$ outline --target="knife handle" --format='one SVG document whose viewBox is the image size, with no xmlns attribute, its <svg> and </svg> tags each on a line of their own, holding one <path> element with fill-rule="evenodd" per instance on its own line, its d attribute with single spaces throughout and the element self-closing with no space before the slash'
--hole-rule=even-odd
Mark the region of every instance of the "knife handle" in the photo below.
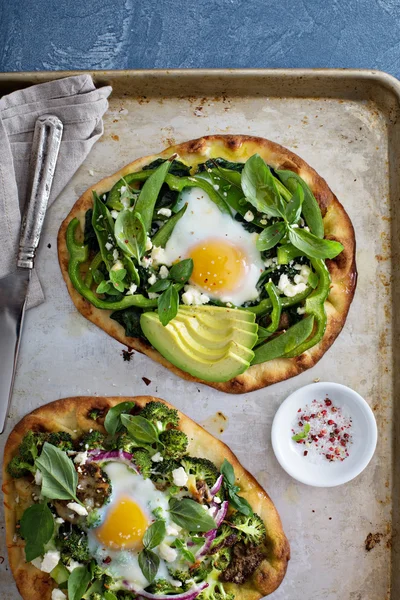
<svg viewBox="0 0 400 600">
<path fill-rule="evenodd" d="M 31 159 L 31 164 L 35 167 L 31 177 L 32 185 L 31 193 L 22 220 L 17 266 L 22 268 L 33 269 L 36 250 L 38 246 L 48 203 L 63 131 L 63 125 L 58 117 L 51 115 L 43 115 L 37 119 L 34 132 Z"/>
</svg>

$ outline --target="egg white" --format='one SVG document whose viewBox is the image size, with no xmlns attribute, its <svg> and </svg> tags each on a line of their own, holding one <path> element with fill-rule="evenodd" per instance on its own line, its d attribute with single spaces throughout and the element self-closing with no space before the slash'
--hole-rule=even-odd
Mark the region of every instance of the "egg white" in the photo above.
<svg viewBox="0 0 400 600">
<path fill-rule="evenodd" d="M 182 201 L 188 204 L 186 212 L 176 225 L 165 247 L 165 254 L 166 264 L 170 265 L 189 256 L 191 248 L 200 242 L 211 238 L 227 242 L 240 248 L 247 258 L 248 270 L 243 280 L 239 282 L 236 288 L 228 291 L 220 290 L 217 296 L 204 289 L 202 289 L 209 297 L 240 306 L 248 301 L 256 300 L 259 295 L 256 286 L 261 273 L 265 269 L 261 255 L 256 246 L 257 234 L 246 231 L 239 222 L 235 221 L 230 215 L 221 212 L 204 191 L 200 188 L 185 188 L 182 193 Z"/>
<path fill-rule="evenodd" d="M 150 479 L 144 479 L 140 474 L 136 474 L 124 464 L 116 462 L 110 462 L 102 467 L 110 479 L 112 487 L 112 491 L 109 502 L 98 510 L 100 525 L 107 519 L 107 514 L 118 502 L 121 497 L 128 497 L 140 507 L 147 518 L 149 525 L 156 519 L 151 512 L 157 508 L 163 509 L 163 517 L 165 518 L 167 527 L 173 524 L 169 518 L 167 496 L 157 489 Z M 148 587 L 149 583 L 142 573 L 138 563 L 138 552 L 132 549 L 112 549 L 101 544 L 97 538 L 95 529 L 91 529 L 88 533 L 89 552 L 101 567 L 106 567 L 108 572 L 115 578 L 125 580 L 142 588 Z M 166 562 L 161 558 L 157 577 L 171 580 L 168 571 Z M 112 559 L 107 565 L 103 562 L 108 557 Z M 167 542 L 174 539 L 170 536 L 165 538 Z M 158 553 L 157 547 L 154 552 Z"/>
</svg>

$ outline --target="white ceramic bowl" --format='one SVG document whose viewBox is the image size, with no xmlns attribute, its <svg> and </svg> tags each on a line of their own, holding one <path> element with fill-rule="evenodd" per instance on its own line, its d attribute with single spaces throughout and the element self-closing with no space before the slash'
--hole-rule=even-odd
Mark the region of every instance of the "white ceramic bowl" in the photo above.
<svg viewBox="0 0 400 600">
<path fill-rule="evenodd" d="M 295 479 L 307 485 L 321 487 L 331 487 L 343 484 L 353 479 L 363 471 L 370 461 L 375 451 L 377 440 L 377 427 L 374 415 L 368 404 L 357 392 L 343 385 L 330 382 L 318 382 L 303 387 L 294 392 L 282 403 L 275 416 L 272 426 L 272 444 L 275 455 L 282 468 Z M 300 453 L 292 439 L 292 433 L 291 429 L 298 409 L 310 405 L 313 400 L 324 401 L 328 396 L 332 400 L 334 406 L 342 408 L 344 412 L 352 418 L 352 428 L 353 442 L 349 449 L 349 455 L 345 460 L 332 462 L 325 460 L 314 463 Z"/>
</svg>

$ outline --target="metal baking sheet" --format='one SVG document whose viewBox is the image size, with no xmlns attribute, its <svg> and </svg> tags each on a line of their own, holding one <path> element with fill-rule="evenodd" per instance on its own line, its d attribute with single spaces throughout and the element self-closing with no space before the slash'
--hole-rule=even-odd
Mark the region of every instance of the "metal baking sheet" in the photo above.
<svg viewBox="0 0 400 600">
<path fill-rule="evenodd" d="M 383 600 L 400 598 L 399 540 L 397 534 L 399 504 L 398 427 L 395 412 L 398 401 L 399 357 L 399 272 L 393 268 L 399 262 L 398 205 L 400 82 L 384 74 L 365 71 L 309 71 L 254 70 L 248 71 L 163 71 L 94 72 L 97 83 L 110 82 L 114 88 L 105 122 L 105 133 L 48 214 L 37 264 L 38 273 L 44 287 L 47 301 L 27 314 L 7 434 L 20 418 L 35 407 L 60 397 L 88 394 L 120 395 L 153 394 L 167 399 L 228 444 L 271 495 L 279 511 L 293 550 L 286 580 L 273 597 L 277 600 L 317 599 L 322 600 Z M 241 396 L 233 396 L 181 380 L 147 358 L 136 353 L 129 362 L 123 360 L 122 347 L 82 317 L 72 305 L 58 267 L 55 241 L 59 225 L 77 198 L 88 186 L 143 154 L 154 153 L 171 144 L 211 133 L 236 133 L 260 135 L 280 143 L 299 154 L 323 176 L 350 214 L 357 234 L 358 289 L 343 332 L 321 361 L 310 371 L 269 388 Z M 274 457 L 270 442 L 271 421 L 281 401 L 293 390 L 316 379 L 340 382 L 352 387 L 368 400 L 378 421 L 379 439 L 376 453 L 369 467 L 355 480 L 339 488 L 317 489 L 298 484 L 281 469 Z M 0 75 L 0 93 L 64 75 L 58 72 Z M 0 596 L 5 600 L 15 600 L 19 597 L 8 569 L 3 534 L 0 551 Z M 366 539 L 369 533 L 378 534 L 375 547 L 367 552 Z"/>
</svg>

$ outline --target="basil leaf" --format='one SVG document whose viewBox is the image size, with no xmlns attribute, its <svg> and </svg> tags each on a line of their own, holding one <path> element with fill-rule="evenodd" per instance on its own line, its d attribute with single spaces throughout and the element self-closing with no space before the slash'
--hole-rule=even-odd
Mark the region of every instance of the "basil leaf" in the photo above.
<svg viewBox="0 0 400 600">
<path fill-rule="evenodd" d="M 172 285 L 166 289 L 158 299 L 158 313 L 161 324 L 165 326 L 177 315 L 179 303 L 179 298 L 178 293 L 174 285 Z"/>
<path fill-rule="evenodd" d="M 143 537 L 143 544 L 145 548 L 150 549 L 154 548 L 162 542 L 165 537 L 166 533 L 166 528 L 165 521 L 161 520 L 157 520 L 148 527 Z"/>
<path fill-rule="evenodd" d="M 297 434 L 292 436 L 292 440 L 297 441 L 307 438 L 308 434 L 310 430 L 310 424 L 308 423 L 306 423 L 302 431 Z"/>
<path fill-rule="evenodd" d="M 107 432 L 111 435 L 115 435 L 123 426 L 121 420 L 121 414 L 129 414 L 135 405 L 135 402 L 123 402 L 111 408 L 108 411 L 104 421 L 104 426 Z"/>
<path fill-rule="evenodd" d="M 181 527 L 188 530 L 190 532 L 207 532 L 216 528 L 215 520 L 208 514 L 200 504 L 190 499 L 185 498 L 180 500 L 176 498 L 171 498 L 169 501 L 169 510 L 172 521 L 173 521 Z"/>
<path fill-rule="evenodd" d="M 188 549 L 184 543 L 180 539 L 176 539 L 173 544 L 174 547 L 179 550 L 180 553 L 183 558 L 190 563 L 194 563 L 196 559 L 195 558 L 194 554 L 190 551 Z M 204 538 L 200 538 L 201 540 L 199 547 L 200 545 L 200 547 L 204 545 Z"/>
<path fill-rule="evenodd" d="M 241 183 L 243 191 L 248 201 L 259 211 L 267 214 L 273 217 L 284 217 L 285 209 L 283 201 L 276 186 L 274 178 L 269 168 L 259 154 L 255 154 L 246 161 L 242 174 Z"/>
<path fill-rule="evenodd" d="M 110 287 L 111 287 L 108 281 L 102 281 L 98 286 L 96 290 L 97 293 L 100 294 L 109 293 Z"/>
<path fill-rule="evenodd" d="M 223 474 L 225 483 L 231 486 L 235 484 L 235 476 L 233 467 L 226 458 L 225 460 L 224 458 L 220 471 Z"/>
<path fill-rule="evenodd" d="M 286 232 L 286 225 L 283 221 L 279 221 L 265 228 L 260 234 L 257 239 L 256 243 L 256 247 L 259 251 L 263 251 L 268 250 L 272 248 L 282 239 Z"/>
<path fill-rule="evenodd" d="M 298 174 L 288 170 L 278 170 L 275 171 L 279 178 L 292 193 L 296 191 L 298 183 L 302 187 L 304 194 L 302 209 L 302 212 L 307 225 L 313 234 L 320 238 L 324 238 L 324 227 L 320 208 L 311 190 L 303 179 Z"/>
<path fill-rule="evenodd" d="M 158 433 L 154 425 L 146 419 L 140 416 L 134 416 L 123 414 L 121 416 L 122 423 L 126 428 L 129 435 L 136 441 L 140 443 L 149 444 L 158 443 Z"/>
<path fill-rule="evenodd" d="M 237 495 L 235 491 L 232 488 L 228 487 L 228 495 L 230 504 L 237 510 L 241 513 L 247 516 L 253 514 L 252 508 L 248 501 L 242 497 Z"/>
<path fill-rule="evenodd" d="M 192 274 L 193 270 L 193 259 L 189 258 L 190 259 L 185 259 L 175 264 L 171 267 L 169 275 L 171 279 L 178 283 L 186 283 L 189 279 Z"/>
<path fill-rule="evenodd" d="M 156 577 L 160 562 L 160 557 L 150 550 L 145 549 L 140 552 L 138 556 L 138 560 L 139 566 L 144 576 L 150 584 L 155 578 Z"/>
<path fill-rule="evenodd" d="M 80 567 L 76 567 L 71 573 L 68 579 L 68 600 L 81 600 L 83 595 L 85 592 L 91 579 L 91 576 L 88 570 L 84 565 Z"/>
<path fill-rule="evenodd" d="M 171 281 L 167 279 L 160 279 L 147 290 L 149 292 L 155 293 L 165 291 L 171 285 Z"/>
<path fill-rule="evenodd" d="M 292 244 L 311 258 L 324 259 L 332 259 L 342 252 L 343 248 L 342 244 L 336 241 L 328 240 L 319 238 L 304 229 L 289 227 L 289 239 Z"/>
<path fill-rule="evenodd" d="M 35 461 L 42 475 L 42 493 L 46 498 L 63 500 L 72 499 L 79 502 L 76 496 L 76 490 L 78 478 L 74 465 L 72 461 L 65 452 L 45 441 L 40 457 Z"/>
<path fill-rule="evenodd" d="M 113 284 L 120 282 L 122 282 L 125 277 L 127 272 L 126 269 L 122 268 L 123 269 L 111 270 L 110 273 L 110 279 Z"/>
<path fill-rule="evenodd" d="M 115 223 L 115 237 L 118 245 L 127 255 L 135 258 L 139 262 L 145 251 L 146 240 L 147 238 L 146 228 L 140 213 L 136 211 L 124 210 L 119 213 Z"/>
<path fill-rule="evenodd" d="M 26 543 L 25 550 L 26 561 L 29 562 L 36 558 L 44 554 L 44 546 L 51 538 L 54 532 L 54 518 L 47 504 L 34 504 L 25 510 L 21 519 L 20 526 L 20 532 Z"/>
<path fill-rule="evenodd" d="M 304 192 L 300 184 L 298 184 L 296 190 L 287 205 L 285 210 L 286 220 L 290 223 L 288 224 L 295 223 L 299 220 L 301 214 L 304 197 Z"/>
<path fill-rule="evenodd" d="M 146 232 L 150 232 L 154 209 L 161 187 L 164 182 L 171 164 L 168 160 L 167 160 L 156 169 L 145 182 L 141 190 L 135 207 L 136 212 L 140 214 Z"/>
<path fill-rule="evenodd" d="M 103 593 L 104 597 L 104 600 L 117 600 L 117 596 L 112 592 L 108 590 Z"/>
</svg>

